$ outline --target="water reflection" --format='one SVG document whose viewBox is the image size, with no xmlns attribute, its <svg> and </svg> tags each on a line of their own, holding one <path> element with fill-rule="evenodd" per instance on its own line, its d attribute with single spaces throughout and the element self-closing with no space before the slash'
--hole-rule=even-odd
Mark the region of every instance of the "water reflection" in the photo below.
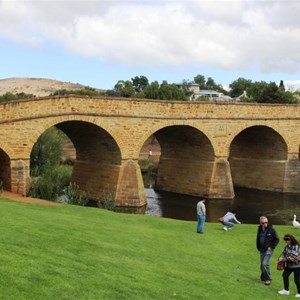
<svg viewBox="0 0 300 300">
<path fill-rule="evenodd" d="M 300 220 L 300 194 L 286 194 L 274 192 L 261 191 L 252 189 L 238 188 L 235 191 L 236 196 L 234 200 L 210 199 L 206 201 L 207 213 L 207 222 L 217 222 L 217 219 L 231 209 L 235 210 L 237 214 L 237 218 L 243 223 L 252 224 L 257 224 L 260 216 L 265 215 L 269 217 L 270 221 L 274 224 L 291 224 L 294 214 L 299 215 Z M 150 188 L 146 189 L 147 199 L 147 204 L 145 214 L 160 217 L 164 217 L 185 220 L 191 220 L 196 221 L 196 207 L 199 197 L 190 196 L 167 192 L 158 192 Z"/>
</svg>

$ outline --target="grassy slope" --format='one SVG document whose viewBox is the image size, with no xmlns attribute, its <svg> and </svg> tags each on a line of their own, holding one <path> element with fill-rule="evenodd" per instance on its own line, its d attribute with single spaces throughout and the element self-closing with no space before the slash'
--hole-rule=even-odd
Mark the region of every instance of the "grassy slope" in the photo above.
<svg viewBox="0 0 300 300">
<path fill-rule="evenodd" d="M 98 209 L 71 206 L 51 207 L 20 203 L 1 199 L 0 204 L 0 245 L 1 249 L 0 262 L 0 299 L 128 299 L 275 299 L 278 290 L 282 288 L 281 272 L 275 270 L 276 258 L 284 246 L 281 240 L 272 261 L 273 284 L 267 288 L 259 280 L 259 257 L 255 247 L 255 241 L 257 225 L 238 225 L 230 232 L 223 232 L 220 224 L 207 222 L 204 235 L 195 234 L 196 222 L 186 222 L 140 215 L 120 214 Z M 298 232 L 289 226 L 275 226 L 281 237 L 286 231 L 299 236 Z M 295 292 L 294 284 L 291 280 L 291 293 Z"/>
</svg>

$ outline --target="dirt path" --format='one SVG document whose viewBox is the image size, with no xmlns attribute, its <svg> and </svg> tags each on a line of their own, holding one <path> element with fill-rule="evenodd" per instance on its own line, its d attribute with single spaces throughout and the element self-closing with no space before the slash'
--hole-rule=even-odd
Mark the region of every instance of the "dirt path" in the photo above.
<svg viewBox="0 0 300 300">
<path fill-rule="evenodd" d="M 0 196 L 7 199 L 21 202 L 37 204 L 41 205 L 52 206 L 61 206 L 62 204 L 51 201 L 43 200 L 35 198 L 33 198 L 25 197 L 19 194 L 6 191 L 3 191 Z"/>
</svg>

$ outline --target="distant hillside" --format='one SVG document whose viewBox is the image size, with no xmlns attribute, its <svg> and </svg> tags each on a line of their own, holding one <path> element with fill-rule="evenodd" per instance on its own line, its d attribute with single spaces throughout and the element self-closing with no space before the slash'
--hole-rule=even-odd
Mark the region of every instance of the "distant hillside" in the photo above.
<svg viewBox="0 0 300 300">
<path fill-rule="evenodd" d="M 71 90 L 82 89 L 86 87 L 86 86 L 77 83 L 65 82 L 56 80 L 39 78 L 9 78 L 5 79 L 0 79 L 0 96 L 8 92 L 15 94 L 23 92 L 27 94 L 32 94 L 38 97 L 48 96 L 49 94 L 53 93 L 58 90 L 64 89 Z M 96 89 L 100 91 L 100 89 Z"/>
</svg>

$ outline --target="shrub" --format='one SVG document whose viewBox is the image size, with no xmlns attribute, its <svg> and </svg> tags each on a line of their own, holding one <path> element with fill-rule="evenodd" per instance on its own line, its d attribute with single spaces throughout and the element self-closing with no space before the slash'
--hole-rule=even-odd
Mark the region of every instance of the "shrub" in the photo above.
<svg viewBox="0 0 300 300">
<path fill-rule="evenodd" d="M 84 206 L 87 204 L 88 200 L 86 193 L 82 191 L 80 191 L 80 187 L 74 182 L 75 183 L 70 182 L 68 186 L 64 188 L 63 192 L 65 197 L 63 197 L 64 201 L 64 203 L 79 205 Z"/>
<path fill-rule="evenodd" d="M 141 160 L 137 163 L 139 163 L 141 170 L 142 173 L 148 173 L 152 175 L 156 175 L 158 167 L 156 162 L 150 161 L 152 160 Z"/>
<path fill-rule="evenodd" d="M 140 160 L 139 163 L 143 175 L 143 179 L 145 187 L 153 186 L 156 176 L 157 178 L 157 174 L 158 168 L 157 163 L 150 160 Z"/>
<path fill-rule="evenodd" d="M 115 200 L 113 191 L 109 190 L 105 190 L 100 197 L 100 200 L 97 201 L 97 204 L 99 208 L 101 208 L 109 210 L 114 210 L 115 208 Z"/>
<path fill-rule="evenodd" d="M 63 192 L 64 188 L 68 186 L 70 182 L 72 167 L 65 165 L 59 165 L 51 166 L 47 165 L 45 168 L 45 173 L 33 179 L 29 191 L 28 196 L 49 200 L 56 200 Z"/>
<path fill-rule="evenodd" d="M 39 176 L 45 173 L 48 168 L 49 170 L 49 165 L 57 165 L 60 163 L 63 151 L 63 145 L 69 140 L 67 136 L 61 131 L 54 127 L 52 127 L 47 130 L 39 137 L 32 150 L 30 157 L 30 170 L 31 176 Z"/>
</svg>

